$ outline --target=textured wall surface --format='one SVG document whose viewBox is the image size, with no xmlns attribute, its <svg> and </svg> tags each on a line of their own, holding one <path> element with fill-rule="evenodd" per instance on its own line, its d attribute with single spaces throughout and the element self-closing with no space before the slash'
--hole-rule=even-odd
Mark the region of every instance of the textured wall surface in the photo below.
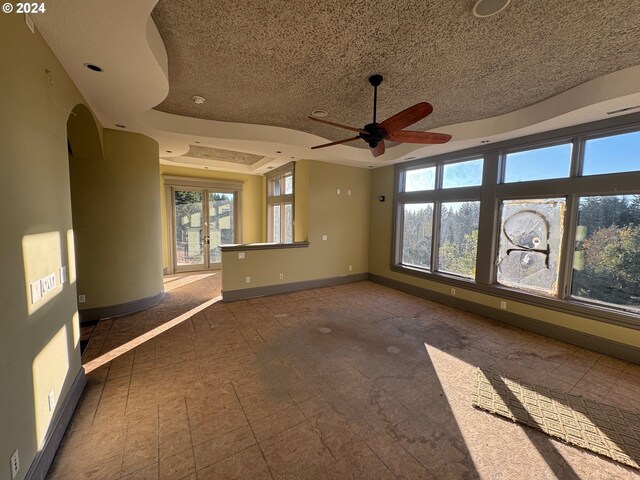
<svg viewBox="0 0 640 480">
<path fill-rule="evenodd" d="M 416 125 L 416 129 L 433 129 L 439 126 L 491 117 L 526 107 L 592 79 L 640 63 L 640 2 L 625 0 L 598 1 L 517 0 L 497 16 L 479 20 L 471 14 L 472 0 L 391 0 L 313 0 L 302 2 L 283 0 L 216 1 L 189 0 L 181 2 L 160 0 L 152 14 L 168 50 L 170 94 L 157 108 L 162 111 L 201 118 L 287 127 L 314 133 L 332 140 L 350 137 L 349 132 L 311 122 L 305 118 L 315 109 L 328 110 L 330 120 L 359 127 L 371 120 L 372 89 L 365 79 L 375 72 L 386 76 L 379 90 L 379 120 L 420 101 L 429 101 L 435 106 L 433 115 Z M 194 105 L 190 97 L 200 94 L 208 99 L 204 105 Z M 351 145 L 365 147 L 363 141 Z"/>
</svg>

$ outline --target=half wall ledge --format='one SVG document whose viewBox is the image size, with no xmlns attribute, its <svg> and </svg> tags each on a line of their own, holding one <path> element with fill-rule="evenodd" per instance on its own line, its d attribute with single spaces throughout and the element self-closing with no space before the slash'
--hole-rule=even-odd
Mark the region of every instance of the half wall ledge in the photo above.
<svg viewBox="0 0 640 480">
<path fill-rule="evenodd" d="M 299 241 L 301 242 L 279 243 L 260 243 L 238 244 L 219 245 L 222 252 L 246 251 L 259 250 L 279 249 L 296 248 L 306 248 L 310 245 L 308 241 Z"/>
</svg>

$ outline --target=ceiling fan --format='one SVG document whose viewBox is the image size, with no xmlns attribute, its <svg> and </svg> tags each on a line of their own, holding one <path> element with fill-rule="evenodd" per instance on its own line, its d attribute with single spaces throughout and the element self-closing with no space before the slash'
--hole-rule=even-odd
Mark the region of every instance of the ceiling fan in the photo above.
<svg viewBox="0 0 640 480">
<path fill-rule="evenodd" d="M 311 147 L 313 149 L 323 148 L 362 139 L 368 144 L 374 157 L 384 154 L 385 150 L 384 140 L 388 140 L 401 143 L 440 144 L 448 142 L 452 137 L 452 135 L 432 132 L 408 131 L 403 129 L 421 120 L 433 112 L 433 106 L 426 102 L 420 102 L 396 114 L 380 123 L 376 122 L 377 102 L 377 88 L 382 82 L 384 76 L 377 74 L 369 77 L 369 82 L 374 88 L 373 121 L 362 128 L 356 128 L 309 116 L 311 120 L 322 123 L 357 132 L 357 136 L 346 139 Z"/>
</svg>

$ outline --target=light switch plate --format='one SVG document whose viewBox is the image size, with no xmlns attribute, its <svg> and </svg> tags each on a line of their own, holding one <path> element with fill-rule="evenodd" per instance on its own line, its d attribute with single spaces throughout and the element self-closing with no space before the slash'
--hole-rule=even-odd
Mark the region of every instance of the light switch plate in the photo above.
<svg viewBox="0 0 640 480">
<path fill-rule="evenodd" d="M 52 273 L 41 279 L 41 285 L 42 295 L 43 295 L 49 292 L 55 288 L 57 284 L 56 280 L 56 276 L 55 273 Z"/>
<path fill-rule="evenodd" d="M 48 395 L 48 403 L 49 411 L 52 412 L 54 411 L 56 403 L 55 400 L 55 393 L 52 389 Z"/>
<path fill-rule="evenodd" d="M 243 252 L 238 252 L 238 259 L 244 259 L 245 257 L 245 253 Z"/>
<path fill-rule="evenodd" d="M 41 283 L 39 279 L 38 281 L 30 283 L 31 297 L 31 304 L 35 304 L 36 303 L 41 299 L 42 295 Z"/>
<path fill-rule="evenodd" d="M 328 237 L 325 233 L 325 235 L 322 235 L 322 240 L 325 241 L 329 238 Z"/>
<path fill-rule="evenodd" d="M 79 295 L 78 296 L 78 302 L 81 303 L 85 303 L 86 301 L 86 296 L 83 294 Z"/>
<path fill-rule="evenodd" d="M 66 266 L 62 266 L 61 268 L 60 266 L 60 283 L 62 284 L 66 283 L 67 279 L 67 268 Z"/>
</svg>

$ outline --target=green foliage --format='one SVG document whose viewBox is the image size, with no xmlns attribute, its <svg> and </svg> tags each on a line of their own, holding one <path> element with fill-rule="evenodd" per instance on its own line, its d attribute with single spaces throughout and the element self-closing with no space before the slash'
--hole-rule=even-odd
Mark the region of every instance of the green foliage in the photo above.
<svg viewBox="0 0 640 480">
<path fill-rule="evenodd" d="M 428 204 L 423 208 L 415 210 L 409 210 L 405 209 L 404 219 L 403 240 L 403 250 L 402 261 L 406 264 L 422 266 L 429 268 L 430 266 L 432 235 L 433 211 L 432 205 Z"/>
<path fill-rule="evenodd" d="M 574 269 L 573 290 L 574 295 L 599 301 L 623 305 L 640 305 L 640 195 L 632 196 L 602 197 L 589 197 L 582 200 L 580 207 L 580 224 L 588 228 L 588 236 L 577 245 L 577 252 L 584 257 L 584 261 Z"/>
</svg>

